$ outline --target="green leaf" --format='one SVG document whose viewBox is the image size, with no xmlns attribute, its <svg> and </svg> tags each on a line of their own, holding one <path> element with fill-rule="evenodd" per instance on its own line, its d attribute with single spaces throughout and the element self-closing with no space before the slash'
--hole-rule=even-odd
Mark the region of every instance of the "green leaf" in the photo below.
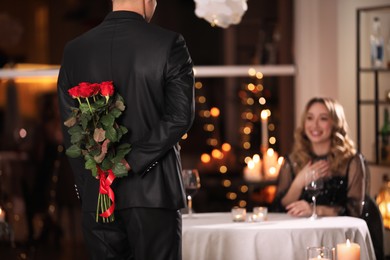
<svg viewBox="0 0 390 260">
<path fill-rule="evenodd" d="M 91 104 L 91 105 L 95 111 L 96 110 L 100 111 L 104 109 L 105 109 L 106 106 L 105 101 L 104 99 L 98 99 L 97 101 Z"/>
<path fill-rule="evenodd" d="M 114 173 L 116 177 L 124 177 L 128 175 L 128 172 L 124 164 L 120 163 L 116 163 L 114 166 L 114 168 L 112 170 Z"/>
<path fill-rule="evenodd" d="M 97 175 L 97 166 L 96 162 L 92 159 L 88 159 L 87 161 L 86 159 L 85 165 L 85 169 L 88 169 L 92 171 L 92 176 L 96 177 Z"/>
<path fill-rule="evenodd" d="M 114 157 L 111 159 L 114 164 L 119 163 L 121 162 L 130 151 L 131 149 L 131 145 L 126 143 L 124 144 L 122 144 L 117 147 L 115 157 Z"/>
<path fill-rule="evenodd" d="M 131 144 L 125 143 L 122 144 L 117 147 L 117 148 L 116 152 L 117 156 L 121 156 L 123 159 L 131 150 Z"/>
<path fill-rule="evenodd" d="M 84 137 L 83 133 L 79 132 L 74 132 L 76 133 L 71 134 L 71 143 L 74 144 L 78 143 L 82 141 Z"/>
<path fill-rule="evenodd" d="M 87 103 L 81 103 L 79 107 L 81 111 L 81 113 L 90 113 L 90 111 L 89 107 Z"/>
<path fill-rule="evenodd" d="M 89 158 L 90 159 L 86 160 L 85 164 L 85 168 L 90 170 L 94 170 L 92 169 L 96 168 L 96 163 L 93 159 Z"/>
<path fill-rule="evenodd" d="M 81 156 L 81 150 L 77 145 L 73 145 L 69 147 L 66 151 L 66 155 L 72 158 L 76 158 L 80 156 Z"/>
<path fill-rule="evenodd" d="M 117 132 L 118 137 L 117 135 L 118 142 L 119 141 L 119 139 L 120 141 L 124 134 L 126 134 L 128 132 L 127 128 L 126 128 L 122 126 L 117 126 L 116 130 Z"/>
<path fill-rule="evenodd" d="M 68 133 L 71 135 L 76 134 L 74 133 L 79 133 L 83 132 L 83 129 L 78 125 L 76 125 L 68 129 Z"/>
<path fill-rule="evenodd" d="M 103 169 L 106 170 L 111 169 L 113 165 L 113 164 L 110 159 L 106 157 L 103 161 L 102 164 L 101 163 Z"/>
<path fill-rule="evenodd" d="M 117 142 L 118 138 L 117 140 L 117 136 L 118 136 L 116 131 L 113 127 L 109 127 L 105 129 L 106 131 L 106 138 L 110 140 L 112 142 Z"/>
<path fill-rule="evenodd" d="M 92 157 L 96 156 L 100 154 L 100 150 L 95 146 L 97 148 L 93 149 L 90 149 L 89 153 Z"/>
<path fill-rule="evenodd" d="M 120 126 L 120 130 L 123 136 L 125 134 L 129 131 L 128 130 L 126 127 L 122 126 Z"/>
<path fill-rule="evenodd" d="M 107 115 L 102 116 L 100 121 L 101 121 L 102 124 L 107 127 L 112 127 L 114 125 L 115 117 L 110 114 L 105 114 Z"/>
<path fill-rule="evenodd" d="M 82 128 L 82 129 L 86 130 L 90 121 L 91 121 L 92 117 L 93 116 L 89 113 L 85 114 L 83 114 L 80 116 L 80 120 Z"/>
<path fill-rule="evenodd" d="M 122 116 L 122 111 L 121 111 L 117 108 L 113 108 L 110 112 L 111 115 L 116 118 L 120 117 L 121 114 Z"/>
</svg>

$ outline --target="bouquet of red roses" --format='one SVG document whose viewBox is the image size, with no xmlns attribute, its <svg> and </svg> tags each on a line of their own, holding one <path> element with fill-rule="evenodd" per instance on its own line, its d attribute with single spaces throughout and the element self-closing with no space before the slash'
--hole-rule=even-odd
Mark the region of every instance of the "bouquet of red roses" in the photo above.
<svg viewBox="0 0 390 260">
<path fill-rule="evenodd" d="M 67 91 L 73 98 L 78 100 L 79 107 L 71 107 L 72 115 L 63 123 L 69 128 L 68 132 L 71 138 L 71 146 L 66 150 L 66 154 L 72 158 L 84 157 L 85 163 L 85 168 L 91 171 L 92 175 L 100 180 L 99 194 L 97 208 L 96 221 L 99 222 L 99 215 L 104 223 L 114 221 L 115 196 L 110 186 L 116 177 L 122 177 L 127 176 L 128 170 L 128 165 L 124 158 L 132 148 L 129 143 L 119 143 L 121 139 L 128 131 L 126 127 L 119 125 L 116 121 L 125 109 L 124 100 L 119 94 L 115 92 L 112 80 L 99 83 L 93 83 L 83 82 Z"/>
</svg>

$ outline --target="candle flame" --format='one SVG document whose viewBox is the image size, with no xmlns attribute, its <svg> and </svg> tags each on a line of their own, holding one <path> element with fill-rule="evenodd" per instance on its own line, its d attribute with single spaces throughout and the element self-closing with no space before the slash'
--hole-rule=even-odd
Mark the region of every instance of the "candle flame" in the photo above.
<svg viewBox="0 0 390 260">
<path fill-rule="evenodd" d="M 253 157 L 253 161 L 254 163 L 258 163 L 260 161 L 260 157 L 259 154 L 254 154 Z"/>
<path fill-rule="evenodd" d="M 281 165 L 283 164 L 284 159 L 285 158 L 281 156 L 281 157 L 278 158 L 278 164 Z"/>
<path fill-rule="evenodd" d="M 271 148 L 270 147 L 267 151 L 267 155 L 271 157 L 272 155 L 273 157 L 274 152 L 275 151 Z"/>
<path fill-rule="evenodd" d="M 268 118 L 268 114 L 267 110 L 262 110 L 261 113 L 261 118 L 262 120 L 266 120 Z"/>
<path fill-rule="evenodd" d="M 255 165 L 255 164 L 251 159 L 248 163 L 248 168 L 250 169 L 254 169 Z"/>
<path fill-rule="evenodd" d="M 351 240 L 347 239 L 346 244 L 347 247 L 350 247 L 351 245 L 350 241 Z"/>
</svg>

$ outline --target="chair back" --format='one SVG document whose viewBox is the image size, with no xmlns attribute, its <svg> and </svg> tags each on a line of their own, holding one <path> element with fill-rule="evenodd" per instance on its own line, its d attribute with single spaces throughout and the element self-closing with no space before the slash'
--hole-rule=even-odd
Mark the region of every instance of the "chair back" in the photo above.
<svg viewBox="0 0 390 260">
<path fill-rule="evenodd" d="M 370 233 L 371 239 L 373 244 L 376 257 L 377 260 L 385 260 L 384 245 L 384 228 L 382 216 L 376 203 L 373 199 L 369 194 L 370 188 L 370 173 L 369 168 L 363 155 L 359 154 L 362 165 L 362 169 L 364 170 L 365 181 L 366 191 L 361 218 L 365 220 L 367 224 Z"/>
</svg>

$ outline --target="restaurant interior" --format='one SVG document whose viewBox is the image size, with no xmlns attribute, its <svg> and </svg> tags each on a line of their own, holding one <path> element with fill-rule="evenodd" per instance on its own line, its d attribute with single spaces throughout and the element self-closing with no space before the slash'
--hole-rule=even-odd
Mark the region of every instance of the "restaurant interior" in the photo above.
<svg viewBox="0 0 390 260">
<path fill-rule="evenodd" d="M 390 160 L 382 154 L 390 144 L 384 143 L 381 130 L 386 120 L 387 109 L 390 105 L 390 4 L 388 0 L 209 0 L 171 0 L 159 2 L 151 23 L 183 34 L 194 63 L 195 83 L 195 118 L 193 126 L 180 142 L 183 169 L 195 169 L 199 172 L 200 186 L 191 201 L 193 215 L 213 213 L 230 213 L 238 208 L 251 212 L 256 208 L 269 208 L 275 196 L 278 174 L 285 156 L 291 152 L 295 131 L 307 101 L 313 97 L 330 97 L 339 101 L 344 108 L 353 141 L 366 159 L 370 175 L 369 195 L 376 202 L 383 221 L 385 259 L 390 259 Z M 111 9 L 111 1 L 73 0 L 56 1 L 40 0 L 0 1 L 0 57 L 0 259 L 60 259 L 89 259 L 82 235 L 80 219 L 80 203 L 74 190 L 73 176 L 64 152 L 56 92 L 57 77 L 64 47 L 67 42 L 99 24 Z M 383 64 L 373 69 L 370 62 L 370 38 L 373 20 L 379 17 L 381 24 Z M 362 259 L 365 251 L 369 257 L 371 248 L 366 249 L 360 243 Z M 225 259 L 220 256 L 209 260 Z"/>
</svg>

